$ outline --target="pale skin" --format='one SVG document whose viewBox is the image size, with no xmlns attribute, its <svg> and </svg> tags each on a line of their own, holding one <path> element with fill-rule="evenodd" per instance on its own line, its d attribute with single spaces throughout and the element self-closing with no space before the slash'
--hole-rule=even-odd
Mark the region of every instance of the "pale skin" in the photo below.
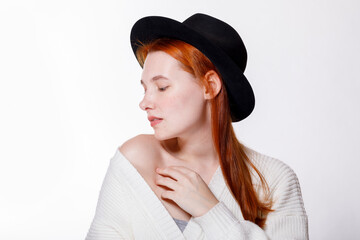
<svg viewBox="0 0 360 240">
<path fill-rule="evenodd" d="M 194 217 L 198 217 L 203 215 L 219 202 L 210 190 L 207 185 L 198 173 L 188 168 L 181 166 L 171 166 L 163 169 L 158 168 L 157 171 L 156 184 L 159 185 L 165 186 L 171 190 L 164 191 L 161 196 L 163 198 L 170 199 L 174 201 L 180 207 L 185 211 Z"/>
<path fill-rule="evenodd" d="M 213 95 L 204 87 L 198 84 L 199 80 L 181 68 L 181 63 L 164 52 L 157 51 L 149 53 L 145 61 L 141 79 L 141 83 L 145 91 L 144 96 L 139 105 L 142 110 L 146 111 L 148 116 L 154 116 L 158 118 L 162 118 L 161 122 L 153 127 L 155 144 L 150 151 L 154 152 L 157 148 L 159 153 L 147 167 L 140 167 L 145 164 L 134 160 L 133 164 L 138 166 L 138 170 L 143 173 L 144 178 L 148 178 L 148 182 L 156 194 L 165 200 L 164 204 L 172 216 L 181 219 L 189 220 L 190 215 L 194 217 L 202 216 L 219 202 L 208 187 L 210 179 L 219 165 L 218 157 L 213 144 L 211 130 L 211 122 L 210 99 L 217 95 L 222 86 L 219 76 L 212 70 L 206 73 L 205 79 L 213 90 Z M 177 203 L 170 206 L 166 199 Z M 179 209 L 186 213 L 180 214 Z M 153 154 L 147 154 L 148 158 Z"/>
</svg>

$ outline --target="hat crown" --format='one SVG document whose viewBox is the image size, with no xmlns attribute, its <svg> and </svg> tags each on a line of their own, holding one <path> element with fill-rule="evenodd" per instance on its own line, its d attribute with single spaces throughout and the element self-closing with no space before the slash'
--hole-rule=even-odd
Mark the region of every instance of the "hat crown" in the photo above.
<svg viewBox="0 0 360 240">
<path fill-rule="evenodd" d="M 213 45 L 218 47 L 225 52 L 242 71 L 243 72 L 245 71 L 247 60 L 247 52 L 244 44 L 241 38 L 235 29 L 228 24 L 218 19 L 205 14 L 198 13 L 191 16 L 184 21 L 183 24 L 200 34 L 213 44 Z"/>
</svg>

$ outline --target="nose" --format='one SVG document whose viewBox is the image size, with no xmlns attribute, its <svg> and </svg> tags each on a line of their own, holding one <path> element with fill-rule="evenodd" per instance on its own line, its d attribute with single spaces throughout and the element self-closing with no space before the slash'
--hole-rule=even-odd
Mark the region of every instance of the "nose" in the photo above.
<svg viewBox="0 0 360 240">
<path fill-rule="evenodd" d="M 153 106 L 153 101 L 151 99 L 148 94 L 145 94 L 142 100 L 140 101 L 139 106 L 142 110 L 147 111 L 145 110 L 151 109 L 155 106 Z"/>
</svg>

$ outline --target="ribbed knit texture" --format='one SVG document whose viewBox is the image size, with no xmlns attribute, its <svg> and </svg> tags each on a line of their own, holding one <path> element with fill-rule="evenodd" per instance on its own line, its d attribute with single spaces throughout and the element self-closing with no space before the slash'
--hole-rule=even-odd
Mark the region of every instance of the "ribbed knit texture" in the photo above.
<svg viewBox="0 0 360 240">
<path fill-rule="evenodd" d="M 291 168 L 281 161 L 259 153 L 246 147 L 246 153 L 265 178 L 270 188 L 270 192 L 274 203 L 272 207 L 276 211 L 269 213 L 264 230 L 249 221 L 245 221 L 238 205 L 225 183 L 220 166 L 216 171 L 209 184 L 209 188 L 220 202 L 202 216 L 190 218 L 183 232 L 181 230 L 153 191 L 133 165 L 127 160 L 121 152 L 117 149 L 114 156 L 111 160 L 101 189 L 94 219 L 85 240 L 132 239 L 222 239 L 226 240 L 237 239 L 308 239 L 308 221 L 303 202 L 300 187 L 297 176 Z M 261 199 L 263 194 L 258 177 L 253 170 L 253 184 L 258 189 L 258 193 Z"/>
</svg>

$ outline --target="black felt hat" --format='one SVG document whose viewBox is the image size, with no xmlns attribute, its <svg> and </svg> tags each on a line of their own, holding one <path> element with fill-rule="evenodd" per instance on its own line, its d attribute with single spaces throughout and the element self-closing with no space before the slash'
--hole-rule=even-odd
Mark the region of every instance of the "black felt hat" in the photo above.
<svg viewBox="0 0 360 240">
<path fill-rule="evenodd" d="M 247 59 L 247 53 L 243 42 L 236 30 L 226 23 L 220 20 L 208 15 L 198 13 L 189 17 L 182 23 L 169 18 L 158 16 L 150 16 L 142 18 L 135 23 L 131 31 L 131 44 L 134 54 L 141 43 L 147 43 L 160 38 L 169 38 L 181 40 L 195 47 L 211 60 L 221 75 L 228 94 L 229 101 L 232 120 L 234 122 L 240 121 L 248 117 L 254 108 L 255 102 L 254 94 L 250 84 L 244 75 Z"/>
</svg>

